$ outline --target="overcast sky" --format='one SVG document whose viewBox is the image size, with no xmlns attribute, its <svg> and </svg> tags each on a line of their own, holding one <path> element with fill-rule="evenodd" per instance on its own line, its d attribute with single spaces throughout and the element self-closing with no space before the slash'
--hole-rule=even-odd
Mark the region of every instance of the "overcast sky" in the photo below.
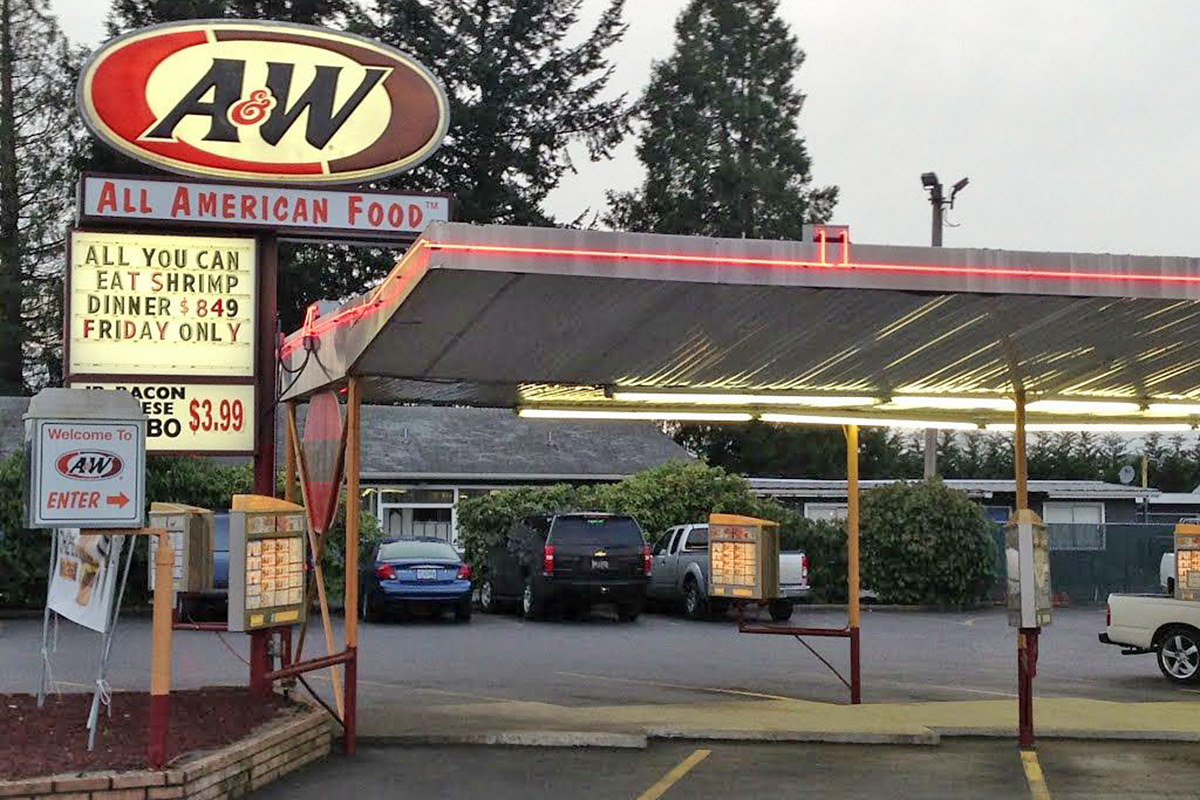
<svg viewBox="0 0 1200 800">
<path fill-rule="evenodd" d="M 796 82 L 808 96 L 800 123 L 813 158 L 816 183 L 842 187 L 835 221 L 850 224 L 855 241 L 925 245 L 929 235 L 929 209 L 918 176 L 934 169 L 947 185 L 966 175 L 971 179 L 950 219 L 960 226 L 946 231 L 945 245 L 1200 256 L 1195 194 L 1200 173 L 1200 56 L 1200 4 L 1191 0 L 837 0 L 781 0 L 781 10 L 808 56 Z M 636 95 L 644 87 L 652 61 L 668 56 L 673 45 L 673 22 L 686 0 L 628 0 L 629 35 L 613 52 L 616 90 Z M 610 163 L 585 164 L 554 193 L 548 209 L 562 220 L 603 206 L 604 190 L 630 188 L 639 181 L 640 169 L 631 139 Z M 99 43 L 108 0 L 53 0 L 68 34 L 78 42 Z M 605 0 L 584 0 L 593 11 Z"/>
</svg>

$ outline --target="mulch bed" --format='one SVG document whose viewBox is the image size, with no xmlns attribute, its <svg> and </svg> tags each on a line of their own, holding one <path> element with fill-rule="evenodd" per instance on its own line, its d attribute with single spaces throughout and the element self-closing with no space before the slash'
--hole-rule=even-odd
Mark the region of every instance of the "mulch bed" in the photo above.
<svg viewBox="0 0 1200 800">
<path fill-rule="evenodd" d="M 134 770 L 146 768 L 149 694 L 144 692 L 114 692 L 111 720 L 101 707 L 94 751 L 87 751 L 87 717 L 92 697 L 91 692 L 47 696 L 44 708 L 37 708 L 35 695 L 0 693 L 0 779 L 103 770 Z M 296 708 L 279 694 L 260 698 L 241 687 L 210 687 L 170 692 L 170 724 L 167 747 L 169 760 L 193 751 L 220 748 L 242 738 L 261 725 Z"/>
</svg>

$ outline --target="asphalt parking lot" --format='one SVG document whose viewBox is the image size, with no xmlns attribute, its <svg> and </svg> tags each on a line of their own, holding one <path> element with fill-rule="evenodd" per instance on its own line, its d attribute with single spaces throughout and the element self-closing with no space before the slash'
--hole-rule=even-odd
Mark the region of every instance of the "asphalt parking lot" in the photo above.
<svg viewBox="0 0 1200 800">
<path fill-rule="evenodd" d="M 1032 792 L 1019 754 L 1010 742 L 959 740 L 932 747 L 830 745 L 660 744 L 641 751 L 450 747 L 362 748 L 353 759 L 337 756 L 288 776 L 255 795 L 265 800 L 343 796 L 359 799 L 393 797 L 517 800 L 536 798 L 613 798 L 651 800 L 661 797 L 694 800 L 761 797 L 895 798 L 1005 800 L 1012 798 L 1148 798 L 1200 796 L 1200 751 L 1191 743 L 1047 742 L 1038 747 L 1045 795 Z"/>
<path fill-rule="evenodd" d="M 361 635 L 360 693 L 365 703 L 377 696 L 417 706 L 491 699 L 524 700 L 577 706 L 618 702 L 677 703 L 744 698 L 746 693 L 844 703 L 846 689 L 810 654 L 790 638 L 738 635 L 733 618 L 697 623 L 672 615 L 648 614 L 629 625 L 600 613 L 583 620 L 524 622 L 510 616 L 476 615 L 470 624 L 457 624 L 451 618 L 363 625 Z M 867 611 L 863 617 L 864 702 L 893 702 L 995 699 L 1015 695 L 1015 641 L 1002 610 L 989 609 L 962 613 Z M 1095 639 L 1104 626 L 1104 608 L 1057 609 L 1052 626 L 1043 634 L 1036 690 L 1039 696 L 1128 701 L 1197 700 L 1200 688 L 1177 688 L 1162 678 L 1151 656 L 1125 656 Z M 245 635 L 177 632 L 174 653 L 174 685 L 183 687 L 246 682 L 248 644 Z M 40 619 L 0 620 L 0 691 L 35 691 L 39 665 Z M 148 688 L 150 623 L 145 616 L 121 620 L 109 680 L 118 689 Z M 62 622 L 53 659 L 54 677 L 69 691 L 91 686 L 99 635 Z M 797 609 L 796 625 L 843 625 L 844 611 Z M 840 668 L 847 664 L 847 646 L 843 640 L 812 640 L 813 647 Z M 307 654 L 323 653 L 319 622 L 313 621 Z"/>
</svg>

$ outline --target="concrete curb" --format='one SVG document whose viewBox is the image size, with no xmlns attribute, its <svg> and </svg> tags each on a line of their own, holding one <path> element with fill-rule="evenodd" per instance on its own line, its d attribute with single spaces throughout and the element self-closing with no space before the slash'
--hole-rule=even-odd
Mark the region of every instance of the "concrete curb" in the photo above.
<svg viewBox="0 0 1200 800">
<path fill-rule="evenodd" d="M 359 742 L 365 744 L 419 746 L 470 745 L 559 748 L 647 749 L 648 737 L 641 734 L 580 731 L 527 731 L 521 730 L 455 734 L 451 733 L 439 734 L 359 735 Z"/>
<path fill-rule="evenodd" d="M 1036 730 L 1036 737 L 1040 740 L 1077 740 L 1092 741 L 1113 740 L 1159 742 L 1200 742 L 1200 731 L 1147 731 L 1125 730 L 1081 730 L 1048 728 Z M 953 738 L 998 738 L 1015 739 L 1017 732 L 1015 728 L 949 728 L 939 726 L 933 729 L 942 737 Z"/>
<path fill-rule="evenodd" d="M 881 733 L 838 731 L 796 731 L 708 730 L 651 728 L 647 730 L 647 737 L 657 740 L 677 740 L 778 743 L 814 743 L 890 745 L 894 744 L 932 746 L 940 745 L 940 735 L 934 731 L 919 733 Z"/>
</svg>

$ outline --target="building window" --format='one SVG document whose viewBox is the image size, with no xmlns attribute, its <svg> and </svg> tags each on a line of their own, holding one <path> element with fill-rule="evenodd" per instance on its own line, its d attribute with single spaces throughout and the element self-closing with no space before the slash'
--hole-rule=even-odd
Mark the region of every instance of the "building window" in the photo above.
<svg viewBox="0 0 1200 800">
<path fill-rule="evenodd" d="M 804 514 L 806 518 L 811 520 L 838 521 L 845 520 L 847 516 L 848 510 L 847 504 L 843 503 L 805 503 L 804 508 Z"/>
<path fill-rule="evenodd" d="M 1042 517 L 1047 526 L 1051 551 L 1074 550 L 1104 550 L 1106 546 L 1105 525 L 1105 509 L 1103 503 L 1087 502 L 1048 502 L 1043 503 Z"/>
<path fill-rule="evenodd" d="M 1005 525 L 1011 517 L 1011 509 L 1009 506 L 989 505 L 984 505 L 983 510 L 988 519 L 1000 525 Z"/>
</svg>

